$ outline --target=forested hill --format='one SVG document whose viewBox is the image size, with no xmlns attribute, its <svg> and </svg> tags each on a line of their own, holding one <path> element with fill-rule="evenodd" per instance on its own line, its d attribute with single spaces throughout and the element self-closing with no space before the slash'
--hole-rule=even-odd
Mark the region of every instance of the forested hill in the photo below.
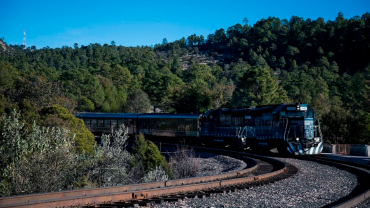
<svg viewBox="0 0 370 208">
<path fill-rule="evenodd" d="M 146 112 L 153 105 L 167 112 L 203 112 L 223 106 L 230 107 L 295 102 L 308 103 L 314 107 L 322 123 L 326 141 L 353 143 L 370 143 L 370 13 L 345 19 L 340 12 L 335 20 L 325 22 L 321 17 L 315 20 L 305 19 L 294 16 L 289 20 L 272 17 L 260 20 L 251 27 L 246 18 L 242 24 L 233 25 L 226 29 L 220 29 L 206 37 L 195 34 L 170 43 L 164 38 L 162 43 L 151 47 L 130 47 L 116 46 L 113 40 L 110 44 L 92 44 L 85 46 L 76 44 L 71 47 L 37 49 L 33 47 L 24 50 L 19 46 L 0 47 L 0 112 L 7 112 L 16 107 L 26 113 L 26 120 L 38 119 L 38 112 L 47 106 L 58 103 L 72 111 L 127 112 Z"/>
</svg>

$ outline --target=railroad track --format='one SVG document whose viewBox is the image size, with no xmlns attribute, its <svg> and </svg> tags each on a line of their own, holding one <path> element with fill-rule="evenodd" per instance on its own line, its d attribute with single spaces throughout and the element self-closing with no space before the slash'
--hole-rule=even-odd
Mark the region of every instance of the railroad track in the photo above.
<svg viewBox="0 0 370 208">
<path fill-rule="evenodd" d="M 12 197 L 0 198 L 0 207 L 66 207 L 70 206 L 89 207 L 127 207 L 147 205 L 151 205 L 155 203 L 177 201 L 187 198 L 202 198 L 210 196 L 216 193 L 229 193 L 240 189 L 244 189 L 269 183 L 286 178 L 298 172 L 297 168 L 270 157 L 247 153 L 207 148 L 193 147 L 196 151 L 200 151 L 226 155 L 243 160 L 248 164 L 246 169 L 242 170 L 218 175 L 183 179 L 159 182 L 101 188 L 97 188 L 66 191 L 42 194 L 37 194 Z M 325 158 L 320 156 L 294 156 L 293 158 L 312 161 L 323 164 L 333 166 L 347 171 L 356 175 L 358 179 L 358 185 L 350 194 L 324 207 L 352 207 L 361 203 L 370 198 L 370 166 L 356 163 Z"/>
<path fill-rule="evenodd" d="M 359 204 L 365 201 L 370 199 L 370 165 L 362 164 L 348 161 L 331 159 L 318 155 L 316 156 L 295 156 L 296 159 L 301 159 L 316 162 L 322 164 L 333 166 L 347 171 L 357 176 L 358 184 L 352 192 L 348 195 L 332 203 L 325 206 L 326 207 L 346 208 L 350 207 L 354 207 Z"/>
<path fill-rule="evenodd" d="M 246 169 L 238 171 L 217 175 L 165 181 L 121 186 L 75 190 L 57 192 L 49 193 L 0 198 L 0 207 L 66 207 L 70 206 L 91 207 L 122 207 L 144 205 L 165 201 L 178 200 L 187 197 L 205 197 L 215 193 L 224 193 L 234 191 L 238 189 L 248 188 L 252 186 L 268 183 L 288 177 L 296 173 L 297 169 L 278 160 L 268 157 L 259 155 L 223 150 L 207 148 L 194 147 L 195 150 L 225 155 L 244 160 L 248 165 Z"/>
</svg>

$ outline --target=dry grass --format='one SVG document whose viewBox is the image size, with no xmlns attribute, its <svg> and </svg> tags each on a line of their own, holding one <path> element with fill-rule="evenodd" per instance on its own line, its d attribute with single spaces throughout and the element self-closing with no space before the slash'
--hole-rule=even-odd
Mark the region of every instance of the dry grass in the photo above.
<svg viewBox="0 0 370 208">
<path fill-rule="evenodd" d="M 196 175 L 200 168 L 200 160 L 197 160 L 194 150 L 189 148 L 185 146 L 178 146 L 176 151 L 172 153 L 172 155 L 170 158 L 170 164 L 173 168 L 174 172 L 174 177 L 177 178 L 185 178 L 192 177 Z"/>
</svg>

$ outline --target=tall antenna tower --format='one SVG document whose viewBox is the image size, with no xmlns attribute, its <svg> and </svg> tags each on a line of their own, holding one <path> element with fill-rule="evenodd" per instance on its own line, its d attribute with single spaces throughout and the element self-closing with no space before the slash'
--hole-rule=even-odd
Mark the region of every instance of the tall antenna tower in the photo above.
<svg viewBox="0 0 370 208">
<path fill-rule="evenodd" d="M 23 38 L 23 44 L 22 44 L 24 47 L 25 49 L 26 45 L 26 33 L 24 29 Z"/>
</svg>

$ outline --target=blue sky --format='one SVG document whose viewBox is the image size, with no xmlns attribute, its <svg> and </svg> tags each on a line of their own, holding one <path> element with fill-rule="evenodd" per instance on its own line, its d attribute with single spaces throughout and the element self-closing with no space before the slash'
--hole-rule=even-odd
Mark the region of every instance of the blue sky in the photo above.
<svg viewBox="0 0 370 208">
<path fill-rule="evenodd" d="M 289 0 L 246 0 L 210 1 L 206 0 L 200 1 L 189 0 L 185 1 L 167 1 L 163 0 L 149 1 L 136 0 L 132 1 L 120 1 L 106 0 L 102 1 L 88 0 L 0 0 L 1 9 L 0 16 L 0 37 L 3 37 L 8 44 L 22 44 L 23 30 L 26 30 L 27 40 L 27 46 L 35 45 L 39 48 L 48 46 L 54 48 L 66 45 L 71 47 L 75 43 L 86 46 L 90 43 L 110 43 L 113 39 L 117 45 L 131 46 L 152 45 L 162 42 L 163 38 L 173 41 L 194 34 L 206 36 L 220 28 L 226 29 L 230 26 L 242 22 L 243 18 L 248 18 L 250 26 L 260 19 L 271 16 L 289 20 L 293 15 L 301 17 L 315 19 L 322 17 L 326 20 L 334 20 L 338 12 L 342 12 L 345 18 L 350 18 L 356 15 L 360 16 L 370 11 L 370 0 L 313 0 L 309 1 Z"/>
</svg>

